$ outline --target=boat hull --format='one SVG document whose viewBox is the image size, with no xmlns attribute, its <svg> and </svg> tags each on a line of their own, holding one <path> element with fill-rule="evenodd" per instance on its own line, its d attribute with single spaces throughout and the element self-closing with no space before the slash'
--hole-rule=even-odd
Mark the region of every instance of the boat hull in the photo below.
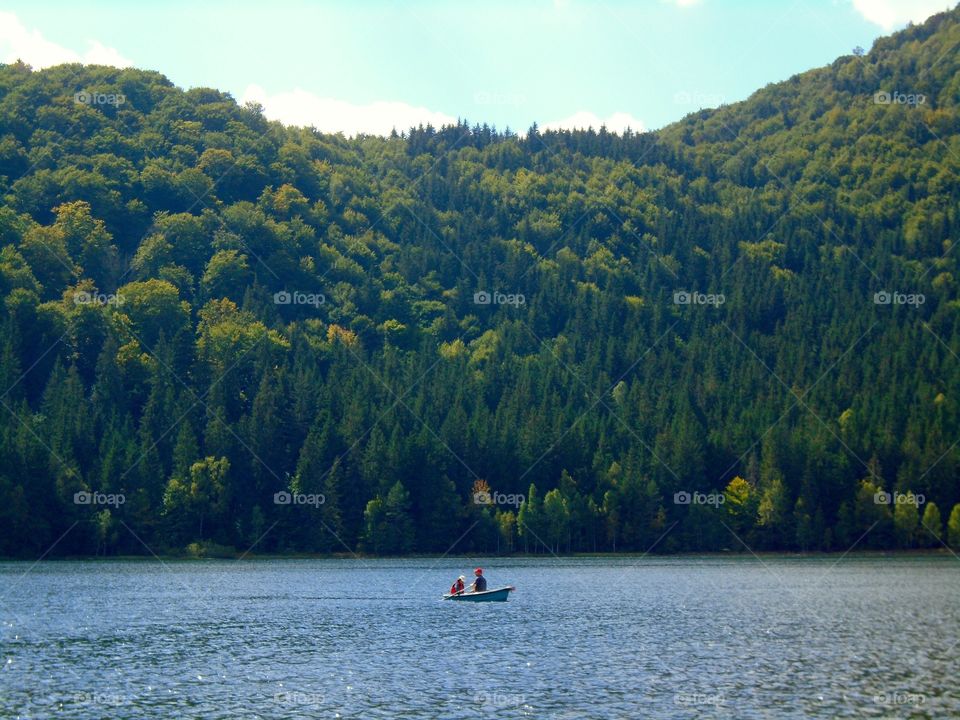
<svg viewBox="0 0 960 720">
<path fill-rule="evenodd" d="M 507 600 L 510 592 L 516 588 L 510 586 L 480 592 L 466 592 L 455 595 L 445 594 L 443 599 L 464 602 L 503 602 Z"/>
</svg>

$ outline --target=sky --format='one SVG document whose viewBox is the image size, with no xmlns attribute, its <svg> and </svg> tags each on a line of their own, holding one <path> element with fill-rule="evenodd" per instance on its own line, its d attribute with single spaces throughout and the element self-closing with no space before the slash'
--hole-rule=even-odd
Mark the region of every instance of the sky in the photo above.
<svg viewBox="0 0 960 720">
<path fill-rule="evenodd" d="M 952 6 L 949 0 L 484 0 L 470 3 L 451 0 L 233 1 L 138 1 L 0 0 L 0 63 L 21 59 L 36 68 L 77 61 L 160 71 L 181 88 L 210 87 L 225 91 L 241 102 L 260 102 L 267 117 L 328 132 L 384 134 L 429 121 L 436 126 L 461 119 L 524 132 L 535 121 L 542 127 L 607 127 L 612 131 L 656 129 L 699 109 L 742 100 L 762 86 L 829 63 L 858 46 L 869 49 L 875 39 Z"/>
</svg>

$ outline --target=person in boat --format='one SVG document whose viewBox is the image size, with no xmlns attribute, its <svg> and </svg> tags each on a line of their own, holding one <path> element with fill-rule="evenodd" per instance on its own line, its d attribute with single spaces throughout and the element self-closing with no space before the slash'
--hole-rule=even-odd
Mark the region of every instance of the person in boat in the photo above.
<svg viewBox="0 0 960 720">
<path fill-rule="evenodd" d="M 465 584 L 464 586 L 465 577 L 461 575 L 454 583 L 451 588 L 450 593 L 452 595 L 456 595 L 464 592 Z"/>
<path fill-rule="evenodd" d="M 484 577 L 482 568 L 476 568 L 474 572 L 475 576 L 475 579 L 471 586 L 472 590 L 475 592 L 482 592 L 486 591 L 487 585 L 486 579 Z"/>
</svg>

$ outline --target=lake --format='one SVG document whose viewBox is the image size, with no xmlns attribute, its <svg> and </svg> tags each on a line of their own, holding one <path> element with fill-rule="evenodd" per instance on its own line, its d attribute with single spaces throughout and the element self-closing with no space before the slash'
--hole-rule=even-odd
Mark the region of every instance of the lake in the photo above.
<svg viewBox="0 0 960 720">
<path fill-rule="evenodd" d="M 41 718 L 433 718 L 466 715 L 504 718 L 865 717 L 960 717 L 960 560 L 951 556 L 756 557 L 752 556 L 483 559 L 490 586 L 516 585 L 509 603 L 453 603 L 438 599 L 459 573 L 471 577 L 474 559 L 341 560 L 79 561 L 0 563 L 0 717 Z"/>
</svg>

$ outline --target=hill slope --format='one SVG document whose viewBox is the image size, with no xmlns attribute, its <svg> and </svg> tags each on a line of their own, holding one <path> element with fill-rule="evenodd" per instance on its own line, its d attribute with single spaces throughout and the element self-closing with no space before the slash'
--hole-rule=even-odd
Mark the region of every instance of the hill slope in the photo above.
<svg viewBox="0 0 960 720">
<path fill-rule="evenodd" d="M 0 66 L 0 339 L 0 544 L 0 555 L 39 555 L 65 533 L 53 553 L 131 553 L 177 549 L 201 541 L 259 551 L 445 551 L 460 537 L 454 551 L 761 548 L 838 549 L 939 544 L 950 509 L 960 503 L 960 356 L 956 294 L 960 147 L 960 12 L 954 10 L 878 42 L 871 51 L 760 90 L 746 102 L 696 114 L 656 133 L 621 137 L 601 132 L 501 134 L 484 127 L 419 128 L 402 137 L 349 139 L 279 126 L 214 89 L 179 90 L 159 73 L 70 65 L 33 73 L 26 65 Z M 922 494 L 925 503 L 877 504 L 880 490 Z M 960 508 L 951 522 L 960 542 Z"/>
</svg>

